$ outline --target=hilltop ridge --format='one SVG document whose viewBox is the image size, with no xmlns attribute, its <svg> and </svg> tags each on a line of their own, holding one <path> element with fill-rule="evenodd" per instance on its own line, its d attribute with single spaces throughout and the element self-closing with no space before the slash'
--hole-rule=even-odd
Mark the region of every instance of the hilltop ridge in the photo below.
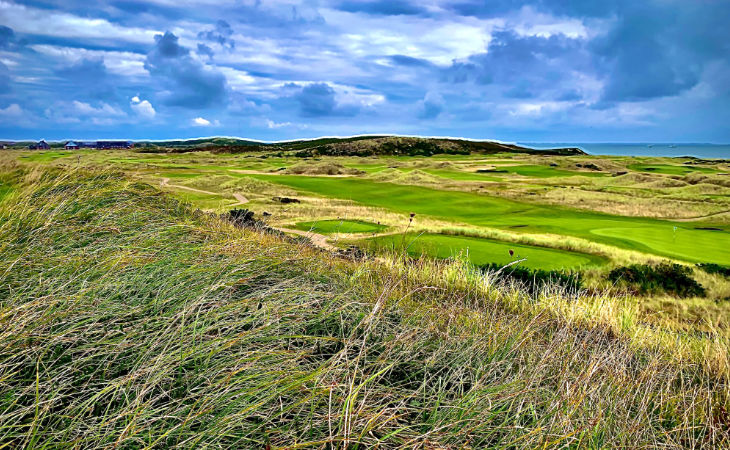
<svg viewBox="0 0 730 450">
<path fill-rule="evenodd" d="M 175 152 L 198 151 L 210 151 L 218 153 L 233 153 L 259 151 L 270 152 L 293 152 L 295 156 L 359 156 L 392 155 L 427 156 L 438 154 L 469 154 L 473 153 L 492 154 L 505 152 L 541 155 L 569 156 L 586 154 L 582 149 L 571 147 L 539 150 L 514 144 L 495 141 L 480 141 L 457 138 L 435 138 L 385 135 L 379 136 L 327 137 L 308 140 L 302 140 L 275 142 L 260 142 L 237 138 L 216 137 L 185 140 L 157 141 L 140 141 L 136 143 L 146 151 L 170 151 Z"/>
</svg>

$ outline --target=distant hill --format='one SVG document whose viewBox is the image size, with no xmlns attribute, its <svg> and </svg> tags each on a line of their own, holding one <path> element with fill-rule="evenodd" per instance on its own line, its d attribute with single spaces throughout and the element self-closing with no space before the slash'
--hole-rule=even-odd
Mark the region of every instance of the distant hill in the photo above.
<svg viewBox="0 0 730 450">
<path fill-rule="evenodd" d="M 291 153 L 299 157 L 322 156 L 359 156 L 392 155 L 427 156 L 439 154 L 464 154 L 479 153 L 483 154 L 506 153 L 519 153 L 545 155 L 581 155 L 586 154 L 580 148 L 537 149 L 492 141 L 474 141 L 463 139 L 431 138 L 391 136 L 358 136 L 345 138 L 326 138 L 270 143 L 265 143 L 235 138 L 205 138 L 189 140 L 149 141 L 139 141 L 135 144 L 144 151 L 157 152 L 169 152 L 210 151 L 217 153 L 233 153 L 257 151 Z"/>
</svg>

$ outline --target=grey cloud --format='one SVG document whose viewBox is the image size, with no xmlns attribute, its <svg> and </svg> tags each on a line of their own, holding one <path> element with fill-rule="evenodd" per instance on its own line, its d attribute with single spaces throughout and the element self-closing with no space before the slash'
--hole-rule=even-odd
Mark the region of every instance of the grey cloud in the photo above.
<svg viewBox="0 0 730 450">
<path fill-rule="evenodd" d="M 163 35 L 155 36 L 156 45 L 146 58 L 145 67 L 156 80 L 161 83 L 164 92 L 160 95 L 160 100 L 165 104 L 196 109 L 211 107 L 225 102 L 228 90 L 225 76 L 217 71 L 207 68 L 190 56 L 188 49 L 179 45 L 177 36 L 168 31 Z"/>
<path fill-rule="evenodd" d="M 233 34 L 233 30 L 229 23 L 223 20 L 218 20 L 215 25 L 214 29 L 198 33 L 198 38 L 214 42 L 216 42 L 222 46 L 232 49 L 235 48 L 235 41 L 230 38 Z"/>
</svg>

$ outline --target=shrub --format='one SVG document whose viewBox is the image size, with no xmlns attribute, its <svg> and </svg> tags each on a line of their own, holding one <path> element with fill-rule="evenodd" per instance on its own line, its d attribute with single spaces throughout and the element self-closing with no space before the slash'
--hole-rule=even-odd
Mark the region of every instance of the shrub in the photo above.
<svg viewBox="0 0 730 450">
<path fill-rule="evenodd" d="M 557 286 L 570 291 L 576 291 L 582 288 L 582 275 L 578 273 L 549 270 L 534 269 L 533 270 L 515 265 L 503 270 L 501 274 L 520 283 L 531 296 L 537 295 L 544 286 L 549 285 Z M 502 267 L 502 265 L 494 263 L 477 266 L 484 272 L 498 272 Z"/>
<path fill-rule="evenodd" d="M 730 278 L 730 267 L 716 264 L 712 263 L 700 263 L 695 266 L 710 274 L 718 274 Z"/>
<path fill-rule="evenodd" d="M 707 290 L 691 277 L 692 269 L 683 265 L 664 262 L 656 266 L 637 264 L 613 269 L 607 277 L 611 282 L 626 284 L 640 294 L 653 294 L 665 292 L 680 297 L 704 296 Z"/>
</svg>

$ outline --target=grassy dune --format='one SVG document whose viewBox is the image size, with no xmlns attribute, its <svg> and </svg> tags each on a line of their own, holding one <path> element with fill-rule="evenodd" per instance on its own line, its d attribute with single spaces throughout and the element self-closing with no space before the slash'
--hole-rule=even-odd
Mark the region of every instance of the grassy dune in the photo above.
<svg viewBox="0 0 730 450">
<path fill-rule="evenodd" d="M 605 298 L 565 298 L 553 291 L 533 300 L 490 276 L 484 277 L 457 263 L 378 261 L 352 263 L 261 232 L 238 229 L 214 216 L 203 214 L 147 185 L 111 174 L 17 170 L 7 179 L 15 189 L 0 201 L 0 447 L 120 447 L 357 448 L 378 446 L 411 448 L 558 447 L 717 447 L 730 445 L 727 341 L 712 335 L 686 335 L 646 324 L 630 301 Z"/>
</svg>

